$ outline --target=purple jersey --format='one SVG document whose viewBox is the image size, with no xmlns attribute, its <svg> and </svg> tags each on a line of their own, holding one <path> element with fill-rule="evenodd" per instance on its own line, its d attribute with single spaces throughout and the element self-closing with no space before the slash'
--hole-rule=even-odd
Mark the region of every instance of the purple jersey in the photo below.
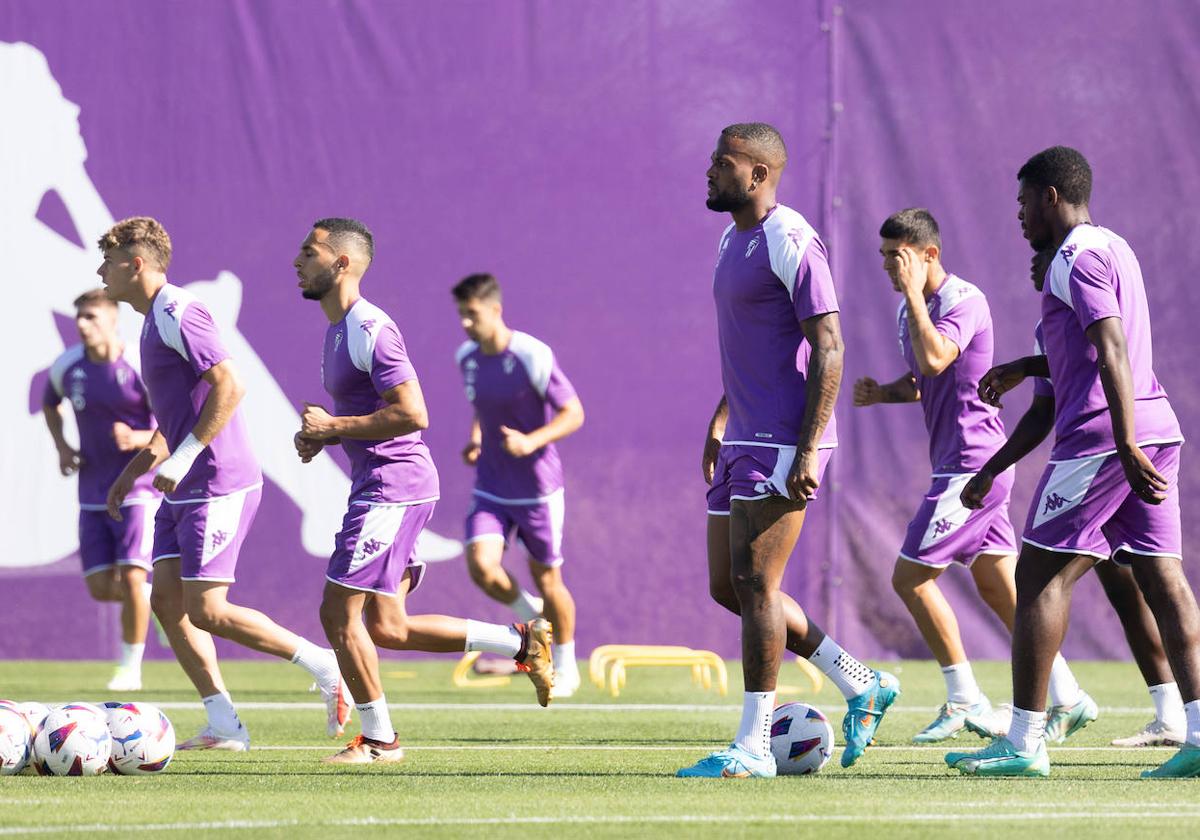
<svg viewBox="0 0 1200 840">
<path fill-rule="evenodd" d="M 68 349 L 52 364 L 42 403 L 49 407 L 58 406 L 63 398 L 68 398 L 75 412 L 80 442 L 79 497 L 81 508 L 88 510 L 105 509 L 108 489 L 136 453 L 119 451 L 113 437 L 114 423 L 121 422 L 136 430 L 152 429 L 155 425 L 144 386 L 138 373 L 123 356 L 112 362 L 94 362 L 89 360 L 82 344 Z M 157 499 L 159 494 L 152 487 L 152 474 L 139 477 L 126 499 L 126 504 Z"/>
<path fill-rule="evenodd" d="M 930 439 L 929 452 L 933 474 L 937 476 L 976 472 L 1006 440 L 998 410 L 982 402 L 977 393 L 978 382 L 991 367 L 993 360 L 993 326 L 987 299 L 977 287 L 954 275 L 948 275 L 937 290 L 925 303 L 936 331 L 956 345 L 960 354 L 941 374 L 929 377 L 921 373 L 914 354 L 908 328 L 908 305 L 902 301 L 898 313 L 899 347 L 915 378 Z"/>
<path fill-rule="evenodd" d="M 723 383 L 729 411 L 724 443 L 742 445 L 797 446 L 806 404 L 807 367 L 811 349 L 801 329 L 801 321 L 839 309 L 824 247 L 814 230 L 798 212 L 779 204 L 755 228 L 739 232 L 732 223 L 721 237 L 713 287 L 716 308 Z M 832 415 L 820 441 L 821 449 L 837 446 L 835 423 Z"/>
<path fill-rule="evenodd" d="M 1131 367 L 1136 441 L 1139 445 L 1182 441 L 1181 429 L 1165 393 L 1153 373 L 1150 320 L 1141 269 L 1133 252 L 1125 241 L 1106 228 L 1085 224 L 1073 228 L 1053 260 L 1043 289 L 1042 326 L 1056 404 L 1056 441 L 1050 458 L 1055 461 L 1114 452 L 1116 448 L 1108 405 L 1099 375 L 1097 352 L 1084 332 L 1092 323 L 1110 317 L 1121 318 Z"/>
<path fill-rule="evenodd" d="M 158 292 L 145 319 L 141 336 L 141 360 L 144 378 L 151 404 L 169 448 L 173 452 L 194 429 L 211 387 L 203 378 L 203 374 L 230 356 L 222 344 L 216 327 L 208 310 L 196 296 L 186 290 L 167 284 Z M 262 484 L 261 471 L 252 451 L 242 413 L 239 407 L 213 441 L 198 456 L 187 474 L 167 498 L 167 502 L 192 502 L 231 494 Z"/>
<path fill-rule="evenodd" d="M 507 348 L 495 355 L 485 354 L 475 342 L 469 341 L 460 346 L 456 358 L 463 376 L 466 395 L 474 407 L 482 431 L 482 450 L 477 466 L 476 494 L 496 501 L 527 504 L 545 499 L 563 487 L 562 462 L 553 443 L 524 458 L 514 458 L 503 449 L 500 427 L 505 426 L 527 433 L 543 426 L 567 403 L 576 397 L 575 389 L 560 368 L 550 346 L 525 333 L 514 331 Z"/>
<path fill-rule="evenodd" d="M 339 416 L 367 416 L 385 407 L 384 393 L 407 381 L 416 380 L 417 376 L 407 354 L 401 333 L 388 314 L 361 297 L 340 321 L 329 326 L 325 337 L 322 364 L 322 383 L 333 399 L 333 414 Z M 438 476 L 430 454 L 418 430 L 402 436 L 380 440 L 342 439 L 342 445 L 351 463 L 351 500 L 380 504 L 429 502 L 439 498 Z"/>
<path fill-rule="evenodd" d="M 1034 381 L 1033 390 L 1034 396 L 1054 397 L 1054 391 L 1051 378 L 1034 377 Z M 1034 356 L 1046 356 L 1044 336 L 1040 319 L 1035 326 L 1034 337 Z"/>
</svg>

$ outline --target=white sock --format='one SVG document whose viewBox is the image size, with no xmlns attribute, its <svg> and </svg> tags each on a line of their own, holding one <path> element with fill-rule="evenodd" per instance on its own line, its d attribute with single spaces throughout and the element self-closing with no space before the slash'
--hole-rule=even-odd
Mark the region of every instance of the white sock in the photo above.
<svg viewBox="0 0 1200 840">
<path fill-rule="evenodd" d="M 140 672 L 140 669 L 145 647 L 145 643 L 133 644 L 123 642 L 121 646 L 121 656 L 119 666 L 125 668 L 136 670 Z"/>
<path fill-rule="evenodd" d="M 300 644 L 290 661 L 300 666 L 310 673 L 319 684 L 328 684 L 339 679 L 340 674 L 336 658 L 332 650 L 320 647 L 302 638 Z"/>
<path fill-rule="evenodd" d="M 775 697 L 775 691 L 754 692 L 747 690 L 744 694 L 743 713 L 734 745 L 756 756 L 767 757 L 771 755 L 770 736 Z"/>
<path fill-rule="evenodd" d="M 509 608 L 515 613 L 520 621 L 528 622 L 538 618 L 541 614 L 539 600 L 528 592 L 518 587 L 518 594 L 515 600 L 508 604 Z"/>
<path fill-rule="evenodd" d="M 514 627 L 467 620 L 466 651 L 481 651 L 514 657 L 519 653 L 522 642 L 522 636 Z"/>
<path fill-rule="evenodd" d="M 1195 700 L 1184 704 L 1187 727 L 1186 742 L 1188 745 L 1200 747 L 1200 700 Z"/>
<path fill-rule="evenodd" d="M 947 697 L 949 702 L 961 705 L 974 705 L 980 701 L 982 694 L 974 676 L 971 664 L 968 661 L 941 668 L 947 689 Z"/>
<path fill-rule="evenodd" d="M 575 643 L 572 641 L 559 644 L 552 642 L 552 657 L 555 670 L 565 674 L 579 674 L 575 654 Z"/>
<path fill-rule="evenodd" d="M 1056 654 L 1051 670 L 1049 686 L 1049 706 L 1060 706 L 1069 708 L 1077 704 L 1082 698 L 1083 692 L 1065 660 L 1061 654 Z"/>
<path fill-rule="evenodd" d="M 1183 703 L 1177 683 L 1171 682 L 1148 687 L 1149 692 L 1154 704 L 1156 720 L 1165 723 L 1170 729 L 1178 731 L 1183 729 L 1186 725 L 1186 717 Z"/>
<path fill-rule="evenodd" d="M 362 735 L 367 738 L 384 743 L 391 743 L 397 737 L 391 721 L 385 697 L 381 695 L 378 699 L 362 704 L 356 704 L 356 708 L 359 713 Z"/>
<path fill-rule="evenodd" d="M 843 650 L 831 637 L 826 636 L 809 660 L 831 680 L 847 700 L 852 699 L 864 693 L 874 683 L 875 675 L 873 671 Z"/>
<path fill-rule="evenodd" d="M 243 727 L 229 694 L 222 692 L 217 694 L 202 698 L 209 726 L 215 734 L 225 736 L 234 736 L 241 732 Z"/>
<path fill-rule="evenodd" d="M 1044 711 L 1029 711 L 1013 706 L 1009 731 L 1007 737 L 1018 752 L 1027 754 L 1036 750 L 1039 743 L 1043 740 L 1046 720 L 1046 715 Z"/>
</svg>

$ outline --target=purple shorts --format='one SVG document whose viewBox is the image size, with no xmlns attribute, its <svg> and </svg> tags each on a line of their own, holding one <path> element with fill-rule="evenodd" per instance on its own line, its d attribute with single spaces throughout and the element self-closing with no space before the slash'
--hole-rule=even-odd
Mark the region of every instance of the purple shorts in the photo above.
<svg viewBox="0 0 1200 840">
<path fill-rule="evenodd" d="M 342 528 L 336 537 L 335 548 L 327 568 L 327 580 L 344 587 L 389 596 L 396 596 L 406 573 L 411 573 L 410 592 L 415 591 L 422 580 L 425 565 L 416 559 L 415 550 L 418 537 L 434 512 L 435 502 L 411 504 L 374 504 L 352 501 L 344 517 Z"/>
<path fill-rule="evenodd" d="M 540 502 L 529 504 L 509 504 L 474 495 L 465 521 L 465 536 L 468 544 L 484 540 L 497 540 L 508 544 L 514 532 L 526 549 L 533 561 L 548 567 L 557 567 L 563 563 L 562 544 L 565 509 L 564 495 L 561 491 Z"/>
<path fill-rule="evenodd" d="M 261 485 L 248 490 L 192 503 L 172 503 L 164 501 L 156 515 L 153 548 L 153 563 L 176 557 L 181 559 L 180 580 L 199 580 L 233 583 L 240 549 L 255 517 L 261 498 Z"/>
<path fill-rule="evenodd" d="M 1017 544 L 1014 530 L 1008 515 L 1010 495 L 1016 470 L 1011 468 L 996 477 L 982 509 L 972 510 L 961 505 L 959 494 L 974 474 L 965 474 L 934 477 L 930 488 L 916 514 L 909 524 L 900 556 L 907 560 L 932 567 L 944 568 L 954 562 L 968 567 L 978 556 L 986 554 L 1017 554 Z"/>
<path fill-rule="evenodd" d="M 1026 543 L 1056 552 L 1091 555 L 1105 560 L 1123 551 L 1137 555 L 1182 557 L 1181 518 L 1177 483 L 1181 444 L 1145 445 L 1142 450 L 1168 482 L 1168 496 L 1161 504 L 1152 505 L 1135 495 L 1127 482 L 1117 454 L 1110 454 L 1050 462 L 1043 474 L 1027 519 L 1023 539 Z"/>
<path fill-rule="evenodd" d="M 79 550 L 84 577 L 118 565 L 136 566 L 149 571 L 151 567 L 151 550 L 154 530 L 152 526 L 155 504 L 132 504 L 121 507 L 122 521 L 113 520 L 105 510 L 81 510 L 79 520 Z"/>
<path fill-rule="evenodd" d="M 775 496 L 786 496 L 786 481 L 795 457 L 796 447 L 764 446 L 733 444 L 722 446 L 715 466 L 713 482 L 707 493 L 707 510 L 710 515 L 729 515 L 732 500 L 757 500 Z M 818 451 L 819 461 L 818 481 L 822 479 L 834 449 L 824 448 Z"/>
</svg>

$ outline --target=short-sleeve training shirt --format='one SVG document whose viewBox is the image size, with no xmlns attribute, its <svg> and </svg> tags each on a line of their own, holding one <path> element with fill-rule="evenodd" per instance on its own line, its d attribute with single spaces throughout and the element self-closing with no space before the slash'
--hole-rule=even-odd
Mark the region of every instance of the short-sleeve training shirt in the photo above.
<svg viewBox="0 0 1200 840">
<path fill-rule="evenodd" d="M 543 500 L 563 488 L 563 471 L 560 456 L 553 443 L 523 458 L 515 458 L 503 449 L 501 425 L 527 433 L 543 426 L 565 405 L 576 397 L 575 389 L 562 371 L 549 345 L 525 333 L 514 331 L 507 347 L 500 354 L 485 354 L 476 342 L 469 341 L 460 346 L 456 358 L 463 377 L 466 396 L 474 407 L 482 431 L 482 446 L 477 468 L 475 494 L 497 501 L 526 504 Z"/>
<path fill-rule="evenodd" d="M 402 383 L 417 379 L 401 334 L 393 320 L 378 307 L 360 297 L 340 321 L 329 326 L 325 335 L 321 373 L 323 385 L 333 399 L 333 414 L 337 416 L 363 416 L 372 414 L 388 405 L 381 395 Z M 384 504 L 419 503 L 439 499 L 439 483 L 436 468 L 419 430 L 402 436 L 379 440 L 342 439 L 341 444 L 351 463 L 351 501 Z"/>
<path fill-rule="evenodd" d="M 187 290 L 168 284 L 157 293 L 144 322 L 140 343 L 142 371 L 151 405 L 170 450 L 174 451 L 194 428 L 211 387 L 202 377 L 205 372 L 230 357 L 210 313 L 200 299 Z M 242 410 L 239 406 L 214 440 L 198 456 L 187 474 L 165 500 L 171 503 L 195 501 L 232 494 L 260 485 L 262 480 L 261 470 L 251 448 Z"/>
<path fill-rule="evenodd" d="M 811 349 L 800 327 L 801 322 L 817 315 L 836 312 L 839 308 L 824 246 L 815 231 L 797 211 L 779 204 L 756 227 L 740 232 L 731 224 L 721 236 L 713 286 L 723 382 L 729 410 L 724 443 L 775 446 L 797 446 L 805 409 L 807 369 Z M 835 422 L 832 415 L 818 446 L 831 449 L 837 445 Z"/>
</svg>

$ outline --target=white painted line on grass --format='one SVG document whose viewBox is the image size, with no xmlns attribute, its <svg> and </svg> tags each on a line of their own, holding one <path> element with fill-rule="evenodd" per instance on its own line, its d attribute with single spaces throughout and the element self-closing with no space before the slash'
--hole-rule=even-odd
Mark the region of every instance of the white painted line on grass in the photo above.
<svg viewBox="0 0 1200 840">
<path fill-rule="evenodd" d="M 527 704 L 507 703 L 388 703 L 389 710 L 408 711 L 493 711 L 538 712 L 580 711 L 609 713 L 614 712 L 741 712 L 742 706 L 727 704 L 717 704 L 571 703 L 553 704 L 545 709 L 531 702 Z M 239 710 L 300 711 L 325 710 L 324 704 L 315 702 L 266 702 L 250 701 L 234 703 Z M 146 702 L 165 710 L 186 710 L 203 711 L 203 705 L 198 702 L 156 702 L 147 698 L 139 698 L 139 702 Z M 1152 706 L 1140 707 L 1100 707 L 1101 712 L 1111 714 L 1133 714 L 1152 713 Z M 893 706 L 892 711 L 903 713 L 933 713 L 941 708 L 936 706 Z"/>
<path fill-rule="evenodd" d="M 407 751 L 575 751 L 581 752 L 596 751 L 644 751 L 648 752 L 710 750 L 717 746 L 716 742 L 684 745 L 639 745 L 535 744 L 406 745 L 401 746 Z M 1067 752 L 1087 753 L 1096 752 L 1123 752 L 1174 751 L 1176 747 L 1124 747 L 1102 746 L 1085 747 L 1067 746 L 1048 746 L 1050 753 Z M 951 751 L 950 745 L 938 746 L 875 745 L 869 748 L 869 753 L 883 752 L 933 752 L 942 753 Z M 331 751 L 336 749 L 336 745 L 325 746 L 309 745 L 266 745 L 251 747 L 251 751 Z M 844 748 L 835 745 L 833 749 L 836 753 Z M 985 744 L 980 740 L 980 749 Z"/>
</svg>

